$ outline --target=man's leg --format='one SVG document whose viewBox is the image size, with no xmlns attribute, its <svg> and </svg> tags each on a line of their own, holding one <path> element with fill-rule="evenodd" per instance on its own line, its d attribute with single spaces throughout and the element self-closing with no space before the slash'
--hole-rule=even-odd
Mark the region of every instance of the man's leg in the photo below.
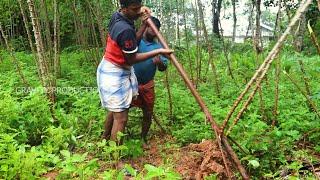
<svg viewBox="0 0 320 180">
<path fill-rule="evenodd" d="M 103 138 L 109 140 L 110 138 L 113 125 L 114 120 L 113 115 L 113 113 L 112 112 L 108 112 L 106 116 L 105 122 L 104 125 L 105 130 L 103 134 Z"/>
<path fill-rule="evenodd" d="M 117 133 L 120 132 L 124 132 L 125 128 L 128 118 L 128 109 L 124 110 L 126 111 L 120 112 L 113 112 L 113 117 L 114 119 L 111 133 L 111 137 L 110 139 L 116 142 L 118 142 L 119 145 L 120 143 L 121 145 L 122 141 L 118 141 L 117 137 Z"/>
<path fill-rule="evenodd" d="M 145 108 L 141 109 L 143 110 L 143 115 L 142 128 L 141 137 L 146 143 L 147 141 L 147 135 L 150 128 L 152 121 L 152 119 L 153 111 L 149 109 L 151 108 Z"/>
<path fill-rule="evenodd" d="M 147 135 L 149 131 L 152 121 L 153 110 L 154 106 L 155 97 L 154 88 L 154 84 L 153 80 L 151 81 L 149 81 L 144 87 L 143 93 L 140 94 L 144 97 L 142 99 L 143 109 L 142 107 L 143 113 L 143 119 L 142 124 L 141 139 L 142 137 L 144 141 L 147 142 Z"/>
</svg>

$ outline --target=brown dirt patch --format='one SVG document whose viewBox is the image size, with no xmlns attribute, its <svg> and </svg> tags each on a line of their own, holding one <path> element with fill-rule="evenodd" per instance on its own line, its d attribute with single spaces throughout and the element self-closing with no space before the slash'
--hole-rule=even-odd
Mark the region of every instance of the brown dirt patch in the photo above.
<svg viewBox="0 0 320 180">
<path fill-rule="evenodd" d="M 56 178 L 59 174 L 59 172 L 54 170 L 49 172 L 48 172 L 42 176 L 48 180 L 55 180 Z"/>
<path fill-rule="evenodd" d="M 135 159 L 131 159 L 123 160 L 123 163 L 131 164 L 131 166 L 141 172 L 145 164 L 150 164 L 156 166 L 162 166 L 160 165 L 170 166 L 176 170 L 184 179 L 203 179 L 211 174 L 215 173 L 221 179 L 227 178 L 220 151 L 216 142 L 211 140 L 206 140 L 198 144 L 191 144 L 185 147 L 180 148 L 171 144 L 175 144 L 175 139 L 168 135 L 160 137 L 158 136 L 153 137 L 149 142 L 151 142 L 145 150 L 145 155 Z M 227 165 L 231 166 L 230 161 Z"/>
<path fill-rule="evenodd" d="M 206 140 L 198 144 L 191 144 L 181 149 L 180 154 L 181 152 L 181 157 L 177 164 L 176 170 L 182 175 L 184 179 L 202 179 L 207 176 L 214 173 L 221 179 L 227 178 L 221 154 L 216 142 L 211 140 Z M 229 161 L 228 163 L 229 167 L 231 164 Z"/>
</svg>

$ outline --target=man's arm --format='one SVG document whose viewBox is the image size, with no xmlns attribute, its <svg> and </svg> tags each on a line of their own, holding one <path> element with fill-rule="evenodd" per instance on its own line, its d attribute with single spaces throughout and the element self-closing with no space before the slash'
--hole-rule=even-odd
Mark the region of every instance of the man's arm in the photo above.
<svg viewBox="0 0 320 180">
<path fill-rule="evenodd" d="M 159 71 L 165 71 L 167 69 L 167 65 L 162 61 L 160 56 L 156 56 L 155 58 L 154 56 L 153 62 L 158 68 Z"/>
<path fill-rule="evenodd" d="M 137 53 L 138 49 L 136 35 L 133 29 L 127 29 L 122 32 L 117 39 L 117 42 L 118 44 L 121 48 L 125 59 L 127 64 L 132 65 L 136 63 L 140 62 L 153 57 L 160 54 L 167 55 L 173 52 L 172 50 L 168 49 L 164 49 L 162 48 L 154 50 L 149 52 L 143 53 Z"/>
<path fill-rule="evenodd" d="M 124 54 L 126 61 L 129 65 L 133 65 L 134 64 L 145 60 L 156 56 L 162 54 L 170 54 L 174 51 L 170 49 L 165 49 L 161 48 L 159 49 L 158 49 L 144 53 L 124 53 Z"/>
<path fill-rule="evenodd" d="M 147 24 L 143 22 L 141 26 L 137 32 L 136 33 L 136 37 L 138 42 L 140 42 L 140 41 L 142 38 L 143 34 L 147 27 Z"/>
<path fill-rule="evenodd" d="M 136 34 L 137 40 L 139 43 L 141 39 L 145 30 L 146 30 L 147 25 L 146 21 L 151 15 L 151 11 L 148 7 L 144 6 L 142 6 L 140 10 L 140 14 L 141 14 L 140 16 L 142 23 L 141 27 L 139 29 Z"/>
</svg>

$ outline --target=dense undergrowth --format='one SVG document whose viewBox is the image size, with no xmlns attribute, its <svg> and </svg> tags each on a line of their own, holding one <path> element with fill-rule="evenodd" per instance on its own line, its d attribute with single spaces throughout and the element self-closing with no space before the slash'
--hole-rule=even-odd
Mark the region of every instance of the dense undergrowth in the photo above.
<svg viewBox="0 0 320 180">
<path fill-rule="evenodd" d="M 29 89 L 21 83 L 7 52 L 0 50 L 0 128 L 0 179 L 36 179 L 51 171 L 59 172 L 57 178 L 63 179 L 114 178 L 122 178 L 124 173 L 109 166 L 101 169 L 100 161 L 111 164 L 122 158 L 135 158 L 143 155 L 143 151 L 139 140 L 141 112 L 135 109 L 131 111 L 124 145 L 118 146 L 113 142 L 101 140 L 105 110 L 100 107 L 98 94 L 96 90 L 95 67 L 93 61 L 87 60 L 84 52 L 79 51 L 65 52 L 61 54 L 62 66 L 62 75 L 56 82 L 59 89 L 53 117 L 37 76 L 37 71 L 32 55 L 24 52 L 20 52 L 15 54 L 21 65 L 25 76 L 30 84 Z M 319 162 L 315 157 L 320 154 L 320 120 L 308 105 L 306 99 L 284 74 L 284 70 L 305 90 L 303 76 L 300 70 L 299 59 L 303 61 L 312 94 L 311 98 L 320 108 L 320 56 L 315 56 L 296 54 L 286 48 L 280 56 L 281 67 L 278 118 L 274 117 L 275 66 L 274 63 L 262 87 L 264 107 L 261 108 L 258 94 L 245 114 L 230 135 L 245 150 L 240 150 L 237 146 L 233 146 L 239 157 L 253 178 L 281 178 L 282 171 L 287 171 L 288 176 L 299 178 L 314 178 L 312 171 L 300 171 L 301 167 Z M 176 139 L 179 146 L 199 142 L 204 139 L 214 138 L 213 133 L 202 112 L 176 72 L 175 68 L 171 66 L 168 73 L 169 83 L 172 95 L 172 117 L 170 113 L 170 104 L 166 87 L 164 74 L 158 73 L 156 77 L 156 100 L 155 111 L 165 128 L 169 130 Z M 214 60 L 217 66 L 221 91 L 220 96 L 215 92 L 212 72 L 210 68 L 206 72 L 207 62 L 207 54 L 203 52 L 202 72 L 201 78 L 198 83 L 198 89 L 209 108 L 215 120 L 221 123 L 236 98 L 254 73 L 257 66 L 261 61 L 257 62 L 255 56 L 249 48 L 239 46 L 237 50 L 230 54 L 234 79 L 229 76 L 224 54 L 216 54 Z M 172 168 L 145 165 L 143 172 L 137 173 L 128 165 L 126 169 L 138 178 L 151 179 L 156 176 L 165 179 L 180 179 Z M 190 74 L 189 64 L 191 59 L 195 59 L 196 50 L 192 48 L 190 60 L 184 50 L 176 51 L 180 61 Z M 150 133 L 154 134 L 158 126 L 154 125 Z M 276 120 L 276 126 L 272 126 L 272 120 Z M 192 67 L 196 67 L 196 63 L 192 62 Z"/>
</svg>

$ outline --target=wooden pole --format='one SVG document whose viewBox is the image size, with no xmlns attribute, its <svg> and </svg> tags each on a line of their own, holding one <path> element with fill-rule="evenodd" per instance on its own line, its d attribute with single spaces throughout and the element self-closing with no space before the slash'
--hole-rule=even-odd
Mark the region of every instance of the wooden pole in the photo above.
<svg viewBox="0 0 320 180">
<path fill-rule="evenodd" d="M 220 134 L 220 129 L 218 125 L 210 113 L 204 102 L 197 91 L 196 90 L 185 71 L 173 53 L 169 55 L 172 63 L 177 69 L 183 79 L 198 103 L 202 110 L 205 114 L 206 118 L 211 124 L 211 126 L 215 133 L 222 156 L 225 166 L 226 170 L 229 171 L 229 167 L 227 165 L 224 153 L 223 154 L 222 144 L 224 145 L 226 150 L 231 157 L 235 163 L 243 179 L 249 179 L 249 176 L 248 176 L 246 171 L 242 165 L 241 165 L 240 161 L 237 156 L 232 149 L 225 136 L 224 138 L 224 134 Z M 151 19 L 147 19 L 147 22 L 149 26 L 155 33 L 159 41 L 162 45 L 164 48 L 169 49 L 169 47 L 165 40 L 158 30 L 154 24 Z M 231 179 L 230 175 L 230 172 L 227 172 L 227 174 Z"/>
</svg>

